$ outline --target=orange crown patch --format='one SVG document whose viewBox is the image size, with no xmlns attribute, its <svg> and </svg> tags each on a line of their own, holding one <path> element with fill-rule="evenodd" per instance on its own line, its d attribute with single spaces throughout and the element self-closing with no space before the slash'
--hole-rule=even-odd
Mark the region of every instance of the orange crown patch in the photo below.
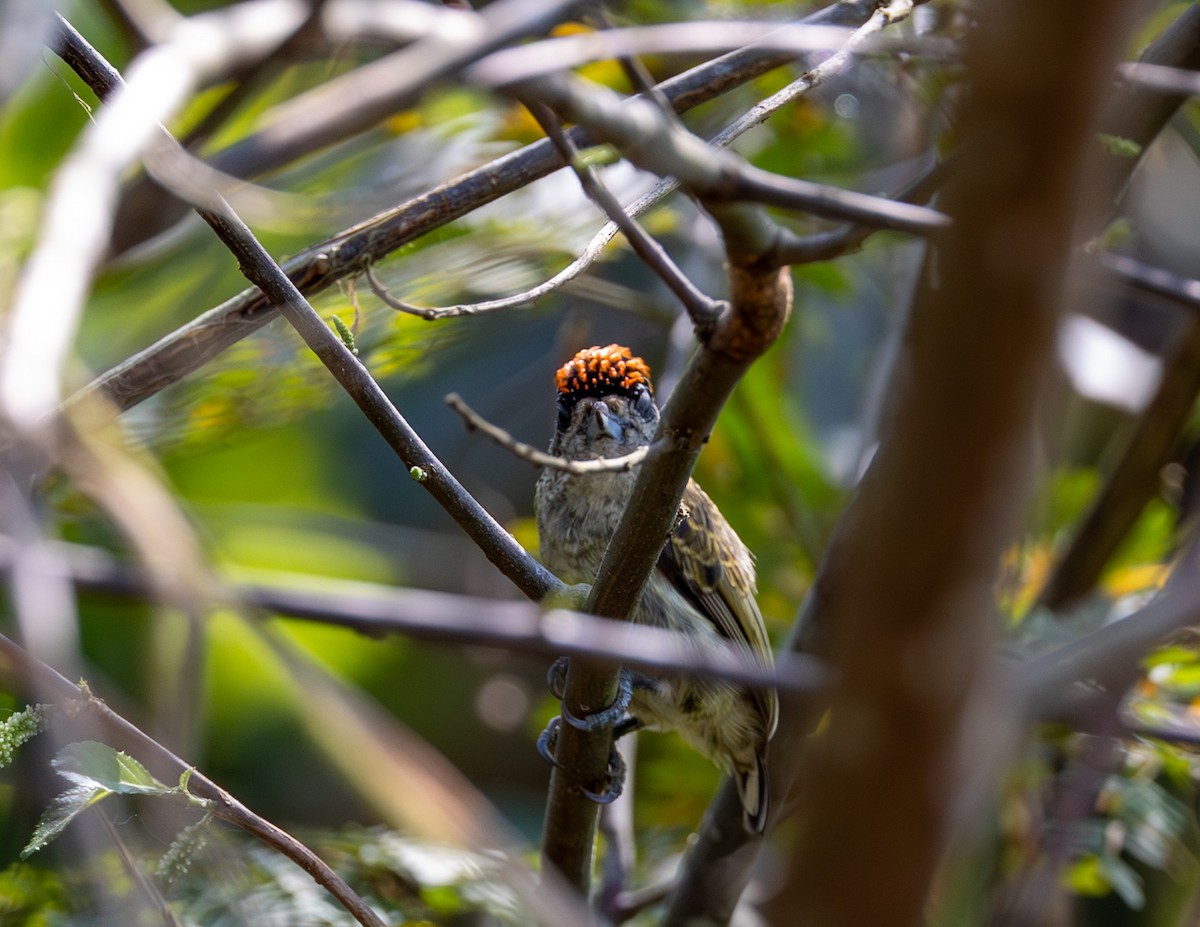
<svg viewBox="0 0 1200 927">
<path fill-rule="evenodd" d="M 628 347 L 614 344 L 602 347 L 596 346 L 581 350 L 557 371 L 556 384 L 559 392 L 568 395 L 598 394 L 632 391 L 636 385 L 643 384 L 653 393 L 649 367 L 642 358 L 634 356 Z"/>
</svg>

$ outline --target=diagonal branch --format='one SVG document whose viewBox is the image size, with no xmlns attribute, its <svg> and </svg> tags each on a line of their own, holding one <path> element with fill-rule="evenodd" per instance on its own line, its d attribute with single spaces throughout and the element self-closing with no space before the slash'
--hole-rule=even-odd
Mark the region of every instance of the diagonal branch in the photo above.
<svg viewBox="0 0 1200 927">
<path fill-rule="evenodd" d="M 310 296 L 357 274 L 409 242 L 562 167 L 549 141 L 544 139 L 483 166 L 306 249 L 283 265 L 300 291 Z M 250 289 L 214 308 L 97 378 L 70 400 L 99 390 L 120 409 L 127 409 L 195 371 L 225 349 L 275 318 L 276 309 L 259 289 Z M 681 113 L 793 60 L 790 54 L 750 47 L 721 57 L 666 80 L 656 88 Z M 283 154 L 270 146 L 270 139 L 256 137 L 250 149 L 266 163 L 244 164 L 234 157 L 215 156 L 212 166 L 226 173 L 252 176 L 304 152 Z M 870 18 L 877 4 L 872 0 L 842 0 L 804 20 L 858 26 Z M 577 145 L 587 145 L 585 134 L 576 128 L 569 133 Z"/>
<path fill-rule="evenodd" d="M 739 801 L 734 789 L 726 786 L 717 796 L 680 869 L 680 878 L 664 921 L 664 927 L 681 927 L 696 918 L 726 920 L 748 879 L 755 857 L 754 848 L 738 829 L 727 826 L 739 816 Z M 1164 107 L 1161 99 L 1124 91 L 1120 99 L 1111 103 L 1104 130 L 1137 140 L 1144 147 L 1157 135 L 1179 103 Z M 782 725 L 773 748 L 775 760 L 772 765 L 773 794 L 786 789 L 800 749 L 826 702 L 818 699 L 816 703 L 792 703 L 782 717 L 802 715 L 812 720 L 796 733 L 797 722 Z M 1176 22 L 1144 53 L 1143 60 L 1194 61 L 1200 54 L 1200 6 L 1185 9 Z M 818 646 L 820 616 L 826 604 L 820 593 L 824 573 L 836 565 L 829 557 L 820 568 L 815 584 L 797 620 L 790 648 L 808 653 Z M 1129 159 L 1120 159 L 1119 163 L 1110 163 L 1108 175 L 1099 186 L 1107 190 L 1119 189 L 1135 164 Z"/>
<path fill-rule="evenodd" d="M 273 304 L 280 305 L 306 341 L 409 469 L 418 468 L 425 476 L 419 481 L 480 547 L 493 563 L 524 593 L 536 601 L 562 585 L 517 543 L 451 474 L 397 410 L 368 371 L 318 315 L 232 210 L 219 201 L 216 210 L 201 211 L 204 219 L 238 259 L 243 270 Z M 95 50 L 74 41 L 75 57 L 90 63 L 85 73 L 106 75 L 107 81 L 119 81 L 119 75 Z"/>
<path fill-rule="evenodd" d="M 212 813 L 245 831 L 294 862 L 330 893 L 365 927 L 385 927 L 384 921 L 329 866 L 302 843 L 280 828 L 256 814 L 210 779 L 119 715 L 89 692 L 75 685 L 52 668 L 33 657 L 7 637 L 0 634 L 0 670 L 42 698 L 50 698 L 77 706 L 104 729 L 106 741 L 141 759 L 164 781 L 170 782 L 189 772 L 188 788 L 195 795 L 212 803 Z"/>
</svg>

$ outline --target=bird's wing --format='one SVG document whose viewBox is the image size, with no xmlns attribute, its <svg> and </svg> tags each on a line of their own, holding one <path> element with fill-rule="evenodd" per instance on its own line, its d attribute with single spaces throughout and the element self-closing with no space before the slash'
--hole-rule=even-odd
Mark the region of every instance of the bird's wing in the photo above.
<svg viewBox="0 0 1200 927">
<path fill-rule="evenodd" d="M 660 555 L 657 566 L 680 593 L 711 621 L 721 634 L 765 666 L 771 666 L 773 661 L 763 619 L 755 599 L 755 576 L 752 556 L 714 504 L 694 481 L 689 481 L 682 498 L 681 519 Z M 775 729 L 779 701 L 774 690 L 755 689 L 754 697 L 771 733 Z"/>
</svg>

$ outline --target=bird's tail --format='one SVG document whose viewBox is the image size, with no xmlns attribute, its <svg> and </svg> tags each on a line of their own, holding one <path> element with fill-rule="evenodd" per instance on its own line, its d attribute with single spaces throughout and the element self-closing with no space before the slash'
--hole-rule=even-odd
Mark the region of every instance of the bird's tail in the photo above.
<svg viewBox="0 0 1200 927">
<path fill-rule="evenodd" d="M 738 768 L 735 772 L 735 780 L 743 809 L 743 823 L 748 833 L 760 834 L 764 831 L 769 810 L 769 801 L 765 757 L 758 756 L 752 765 Z"/>
</svg>

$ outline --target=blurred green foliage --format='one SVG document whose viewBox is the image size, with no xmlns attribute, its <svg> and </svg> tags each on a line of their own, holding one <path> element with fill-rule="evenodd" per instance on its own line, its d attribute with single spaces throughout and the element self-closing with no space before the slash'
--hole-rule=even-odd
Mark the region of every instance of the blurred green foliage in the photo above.
<svg viewBox="0 0 1200 927">
<path fill-rule="evenodd" d="M 123 417 L 126 440 L 159 468 L 223 577 L 304 583 L 322 577 L 503 597 L 516 593 L 433 503 L 289 328 L 277 321 Z M 178 749 L 248 804 L 285 827 L 299 827 L 373 900 L 403 923 L 447 922 L 476 909 L 517 924 L 523 916 L 485 859 L 378 828 L 380 815 L 303 730 L 304 694 L 262 639 L 232 610 L 205 616 L 192 672 L 179 654 L 195 643 L 187 619 L 171 610 L 95 593 L 79 601 L 79 637 L 89 679 L 113 704 L 166 741 L 196 721 L 200 732 Z M 901 323 L 918 248 L 884 234 L 840 260 L 795 269 L 796 313 L 784 336 L 741 383 L 702 456 L 696 476 L 758 557 L 760 597 L 773 640 L 785 638 L 842 508 L 873 448 L 887 401 L 880 378 Z M 580 346 L 618 341 L 647 356 L 664 391 L 691 350 L 675 303 L 624 246 L 614 244 L 586 278 L 528 308 L 433 323 L 386 308 L 362 282 L 317 297 L 320 314 L 351 326 L 362 359 L 429 445 L 525 546 L 536 546 L 530 514 L 535 471 L 466 431 L 440 400 L 451 390 L 525 441 L 545 446 L 553 423 L 553 370 Z M 533 749 L 534 737 L 558 708 L 545 690 L 543 661 L 493 651 L 439 646 L 266 617 L 293 643 L 443 751 L 536 844 L 548 771 Z M 523 108 L 476 90 L 445 85 L 366 135 L 279 171 L 265 182 L 288 196 L 254 226 L 274 255 L 285 256 L 537 137 Z M 506 295 L 547 279 L 573 258 L 603 221 L 564 171 L 416 241 L 380 264 L 379 277 L 399 299 L 436 306 Z M 892 166 L 918 153 L 937 130 L 912 101 L 942 91 L 941 75 L 874 61 L 821 94 L 801 99 L 740 142 L 739 151 L 765 169 L 873 190 L 895 187 Z M 244 288 L 234 260 L 193 217 L 159 239 L 102 267 L 79 331 L 76 387 Z M 1140 867 L 1170 872 L 1194 847 L 1192 752 L 1140 740 L 1072 857 L 1071 884 L 1083 895 L 1117 895 L 1131 909 L 1149 896 Z M 0 301 L 6 299 L 35 233 L 48 186 L 97 102 L 50 53 L 0 112 Z M 347 923 L 346 915 L 289 864 L 217 825 L 169 890 L 184 916 L 200 924 Z M 0 924 L 64 925 L 64 911 L 81 911 L 76 849 L 58 848 L 23 864 L 15 860 L 47 795 L 45 757 L 30 751 L 0 776 Z M 1099 483 L 1105 445 L 1085 461 L 1049 467 L 1000 589 L 1013 641 L 1035 650 L 1071 631 L 1028 612 L 1052 555 Z M 711 797 L 719 775 L 673 736 L 649 734 L 639 740 L 636 796 L 644 875 L 673 858 Z M 360 53 L 343 49 L 327 59 L 287 64 L 259 83 L 201 150 L 218 151 L 252 132 L 271 105 L 356 65 Z M 1158 588 L 1176 531 L 1174 502 L 1164 499 L 1150 506 L 1106 578 L 1113 600 Z M 642 219 L 700 286 L 723 296 L 716 238 L 690 203 L 677 196 Z M 1138 712 L 1160 723 L 1186 711 L 1200 688 L 1196 650 L 1190 643 L 1157 654 Z M 51 484 L 55 529 L 64 539 L 132 554 L 107 517 L 70 485 Z M 632 1 L 620 13 L 631 22 L 796 12 L 774 3 Z M 688 115 L 696 131 L 709 131 L 794 76 L 781 70 Z M 132 49 L 96 2 L 79 2 L 70 12 L 75 25 L 119 67 Z M 143 824 L 132 812 L 116 822 L 143 858 L 161 857 L 185 822 Z M 1029 809 L 1062 757 L 1034 751 L 1029 782 L 1014 782 L 1011 809 Z M 229 90 L 214 86 L 198 94 L 173 127 L 185 132 Z M 94 861 L 110 878 L 117 906 L 133 895 L 114 858 Z M 646 184 L 618 165 L 606 175 L 627 199 Z M 800 232 L 827 226 L 810 218 L 787 219 Z M 621 84 L 623 73 L 597 67 L 591 76 Z M 1114 822 L 1125 828 L 1120 845 L 1105 839 Z M 222 3 L 178 3 L 186 13 Z M 501 692 L 512 711 L 490 711 Z"/>
</svg>

